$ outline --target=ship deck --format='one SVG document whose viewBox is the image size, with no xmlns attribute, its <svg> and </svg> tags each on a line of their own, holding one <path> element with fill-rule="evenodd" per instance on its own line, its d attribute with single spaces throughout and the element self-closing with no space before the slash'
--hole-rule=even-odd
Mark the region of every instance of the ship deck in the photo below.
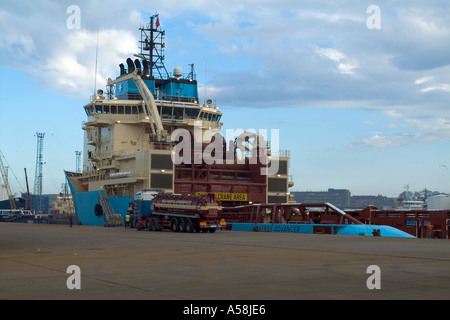
<svg viewBox="0 0 450 320">
<path fill-rule="evenodd" d="M 6 300 L 27 299 L 51 300 L 68 299 L 137 299 L 186 300 L 186 307 L 194 300 L 255 300 L 366 299 L 450 299 L 450 253 L 448 241 L 433 239 L 420 239 L 314 234 L 244 232 L 220 230 L 213 234 L 205 233 L 185 234 L 166 231 L 154 232 L 131 229 L 82 226 L 0 223 L 0 299 Z M 69 276 L 66 272 L 69 265 L 79 265 L 81 272 L 81 290 L 69 290 L 65 284 Z M 366 283 L 368 278 L 367 268 L 372 265 L 380 266 L 381 273 L 381 289 L 368 290 Z"/>
</svg>

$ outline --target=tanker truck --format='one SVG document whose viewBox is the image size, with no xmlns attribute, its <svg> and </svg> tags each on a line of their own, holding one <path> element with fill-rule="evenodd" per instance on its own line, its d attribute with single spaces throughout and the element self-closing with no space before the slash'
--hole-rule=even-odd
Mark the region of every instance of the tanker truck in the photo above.
<svg viewBox="0 0 450 320">
<path fill-rule="evenodd" d="M 221 227 L 225 228 L 226 222 L 221 218 L 222 212 L 222 208 L 219 201 L 213 193 L 198 195 L 178 195 L 166 193 L 160 193 L 148 190 L 144 190 L 136 193 L 130 209 L 133 214 L 133 225 L 138 230 L 142 230 L 159 231 L 165 229 L 169 229 L 175 232 L 208 232 L 212 233 Z"/>
</svg>

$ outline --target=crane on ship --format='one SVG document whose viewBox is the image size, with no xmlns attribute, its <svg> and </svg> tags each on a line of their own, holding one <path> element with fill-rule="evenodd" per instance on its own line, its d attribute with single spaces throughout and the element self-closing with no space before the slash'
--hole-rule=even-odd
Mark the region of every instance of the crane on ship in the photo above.
<svg viewBox="0 0 450 320">
<path fill-rule="evenodd" d="M 4 183 L 8 197 L 10 203 L 11 209 L 15 210 L 17 208 L 16 207 L 13 194 L 12 194 L 6 170 L 4 166 L 2 158 L 3 155 L 0 151 L 0 170 Z"/>
<path fill-rule="evenodd" d="M 26 209 L 31 211 L 32 209 L 31 199 L 29 190 L 29 186 L 28 181 L 27 172 L 26 168 L 24 168 L 25 174 L 26 185 L 27 191 L 27 196 Z"/>
<path fill-rule="evenodd" d="M 142 65 L 138 58 L 133 63 L 133 59 L 127 58 L 128 74 L 123 64 L 119 64 L 121 71 L 120 76 L 114 80 L 109 78 L 107 84 L 111 93 L 113 85 L 130 80 L 134 81 L 145 103 L 147 115 L 151 123 L 151 129 L 156 141 L 165 141 L 167 138 L 167 132 L 164 128 L 157 108 L 155 99 L 152 93 L 145 83 L 142 77 L 149 79 L 154 79 L 154 76 L 169 78 L 169 75 L 163 63 L 164 58 L 163 51 L 165 46 L 164 41 L 165 32 L 159 29 L 160 24 L 159 19 L 159 15 L 155 13 L 150 19 L 150 23 L 146 26 L 140 28 L 141 32 L 141 38 L 140 42 L 141 46 L 140 54 L 135 56 L 142 59 Z M 192 66 L 192 74 L 193 72 L 193 64 Z"/>
<path fill-rule="evenodd" d="M 109 77 L 107 85 L 111 87 L 116 84 L 130 80 L 134 81 L 145 103 L 147 115 L 151 121 L 153 125 L 151 128 L 153 134 L 156 138 L 157 141 L 165 141 L 167 136 L 167 132 L 164 128 L 156 105 L 156 102 L 153 95 L 141 77 L 141 69 L 137 67 L 134 71 L 120 77 L 114 80 Z"/>
</svg>

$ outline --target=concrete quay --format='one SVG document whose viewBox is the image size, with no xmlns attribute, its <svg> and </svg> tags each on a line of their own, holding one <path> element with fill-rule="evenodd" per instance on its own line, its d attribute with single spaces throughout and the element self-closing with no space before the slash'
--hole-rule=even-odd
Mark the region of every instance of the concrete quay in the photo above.
<svg viewBox="0 0 450 320">
<path fill-rule="evenodd" d="M 80 226 L 9 223 L 0 223 L 0 299 L 5 300 L 119 300 L 136 299 L 159 300 L 341 300 L 400 300 L 431 299 L 448 300 L 450 296 L 450 240 L 414 239 L 380 237 L 231 231 L 220 230 L 215 233 L 186 233 L 138 231 L 134 229 Z M 75 274 L 67 273 L 68 266 L 79 266 L 80 289 L 68 289 L 67 280 Z M 380 289 L 369 289 L 367 283 L 372 274 L 367 268 L 378 265 Z"/>
</svg>

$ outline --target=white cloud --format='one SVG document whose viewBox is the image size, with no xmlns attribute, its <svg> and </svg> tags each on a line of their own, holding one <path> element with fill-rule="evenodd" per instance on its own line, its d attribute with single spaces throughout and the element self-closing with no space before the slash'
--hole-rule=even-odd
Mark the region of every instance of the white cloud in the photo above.
<svg viewBox="0 0 450 320">
<path fill-rule="evenodd" d="M 450 92 L 450 84 L 443 83 L 439 83 L 433 76 L 428 76 L 417 79 L 413 82 L 417 85 L 427 84 L 427 86 L 420 89 L 420 92 L 424 92 L 439 91 Z"/>
<path fill-rule="evenodd" d="M 336 62 L 339 62 L 346 57 L 343 53 L 335 49 L 331 48 L 318 48 L 317 51 L 318 54 L 326 57 Z"/>
<path fill-rule="evenodd" d="M 450 120 L 443 118 L 436 118 L 424 120 L 408 118 L 400 119 L 397 113 L 391 113 L 396 120 L 396 126 L 390 126 L 390 129 L 394 129 L 398 131 L 408 131 L 404 133 L 399 132 L 390 134 L 377 133 L 369 137 L 363 138 L 353 143 L 351 147 L 360 147 L 368 149 L 387 148 L 396 148 L 444 142 L 450 141 Z"/>
<path fill-rule="evenodd" d="M 112 77 L 118 73 L 118 61 L 124 61 L 128 55 L 137 51 L 137 37 L 134 30 L 99 26 L 97 30 L 89 27 L 91 10 L 88 4 L 80 3 L 81 21 L 81 29 L 67 29 L 66 20 L 69 16 L 63 3 L 48 2 L 39 4 L 33 3 L 23 11 L 7 10 L 0 10 L 0 25 L 3 30 L 10 30 L 4 33 L 5 41 L 0 41 L 0 49 L 3 54 L 0 55 L 1 63 L 24 71 L 32 76 L 38 85 L 50 91 L 54 91 L 71 96 L 86 98 L 93 93 L 94 86 L 97 40 L 98 33 L 98 66 L 97 83 L 99 87 L 104 88 L 108 77 Z M 134 10 L 122 15 L 122 17 L 138 23 L 140 14 Z"/>
<path fill-rule="evenodd" d="M 376 149 L 397 148 L 420 145 L 436 143 L 444 141 L 450 141 L 449 132 L 446 132 L 445 136 L 443 137 L 439 135 L 434 132 L 422 132 L 411 134 L 403 133 L 388 135 L 374 135 L 374 136 L 362 139 L 356 142 L 351 146 L 356 147 L 362 147 L 368 149 Z"/>
<path fill-rule="evenodd" d="M 424 77 L 417 79 L 416 79 L 414 83 L 417 84 L 421 84 L 432 81 L 433 79 L 433 77 L 426 76 L 428 77 Z"/>
<path fill-rule="evenodd" d="M 283 0 L 277 1 L 209 1 L 203 0 L 192 2 L 169 0 L 160 3 L 158 8 L 149 8 L 148 1 L 134 0 L 126 3 L 94 2 L 78 0 L 81 11 L 81 30 L 66 29 L 67 7 L 72 3 L 61 1 L 31 2 L 25 7 L 14 1 L 7 1 L 0 11 L 0 29 L 6 30 L 0 43 L 0 63 L 25 71 L 46 89 L 84 98 L 90 95 L 94 88 L 95 53 L 97 33 L 99 29 L 99 50 L 97 87 L 104 87 L 108 78 L 118 74 L 118 64 L 137 51 L 138 26 L 148 22 L 148 16 L 158 10 L 163 25 L 184 33 L 182 41 L 175 41 L 180 34 L 166 34 L 170 52 L 188 52 L 196 66 L 208 63 L 207 84 L 199 87 L 200 96 L 205 92 L 220 105 L 234 106 L 273 107 L 277 105 L 312 108 L 356 108 L 389 115 L 390 122 L 382 128 L 373 128 L 381 133 L 365 138 L 364 145 L 386 146 L 388 137 L 392 137 L 391 145 L 400 145 L 409 139 L 413 124 L 416 141 L 434 141 L 431 136 L 446 142 L 446 124 L 437 119 L 450 119 L 448 104 L 450 88 L 450 19 L 446 1 L 438 1 L 432 5 L 413 0 L 406 6 L 380 2 L 382 21 L 380 30 L 367 30 L 367 5 L 343 2 Z M 431 122 L 437 127 L 433 130 L 427 127 Z M 395 128 L 399 132 L 382 131 Z"/>
<path fill-rule="evenodd" d="M 105 88 L 108 77 L 113 77 L 118 74 L 118 62 L 123 62 L 130 55 L 136 52 L 135 36 L 130 32 L 123 30 L 106 29 L 98 32 L 83 30 L 75 30 L 64 34 L 59 47 L 53 48 L 48 54 L 48 56 L 40 67 L 33 72 L 33 75 L 40 78 L 43 84 L 48 88 L 71 96 L 82 97 L 87 97 L 94 92 L 95 72 L 97 45 L 97 35 L 98 37 L 97 84 L 97 88 Z"/>
<path fill-rule="evenodd" d="M 379 3 L 383 20 L 379 31 L 368 30 L 365 23 L 368 16 L 365 12 L 366 7 L 351 6 L 340 3 L 332 4 L 305 4 L 286 6 L 287 15 L 279 8 L 272 8 L 270 19 L 258 9 L 251 11 L 252 26 L 245 29 L 223 19 L 217 24 L 197 24 L 196 30 L 203 35 L 210 35 L 220 47 L 230 49 L 221 51 L 234 57 L 252 57 L 260 62 L 259 73 L 250 70 L 246 78 L 241 72 L 228 72 L 227 77 L 212 80 L 215 86 L 224 88 L 218 100 L 233 104 L 243 104 L 259 106 L 273 106 L 269 97 L 276 97 L 278 104 L 291 107 L 353 108 L 364 109 L 388 115 L 388 123 L 377 129 L 380 133 L 360 140 L 354 144 L 373 148 L 392 147 L 448 141 L 450 133 L 439 119 L 450 118 L 446 95 L 450 90 L 448 43 L 444 38 L 450 36 L 450 18 L 438 5 L 424 7 L 422 3 L 416 1 L 405 7 Z"/>
<path fill-rule="evenodd" d="M 431 86 L 421 89 L 421 92 L 427 92 L 439 90 L 447 92 L 450 92 L 450 84 L 441 84 L 439 85 L 435 85 Z"/>
<path fill-rule="evenodd" d="M 20 59 L 33 56 L 36 50 L 35 44 L 31 35 L 23 33 L 21 29 L 14 26 L 18 26 L 24 22 L 21 17 L 17 16 L 10 12 L 0 9 L 0 29 L 3 30 L 2 35 L 2 39 L 0 42 L 0 50 L 3 54 L 0 55 L 0 63 L 11 63 L 11 57 L 16 57 L 16 59 Z"/>
<path fill-rule="evenodd" d="M 325 21 L 329 22 L 336 23 L 344 21 L 351 21 L 361 23 L 365 23 L 365 16 L 361 15 L 346 13 L 332 13 L 320 11 L 316 9 L 317 10 L 308 10 L 302 11 L 297 15 L 302 18 L 311 18 Z"/>
<path fill-rule="evenodd" d="M 213 85 L 198 84 L 198 92 L 203 96 L 204 100 L 208 99 L 212 97 L 215 97 L 221 94 L 224 89 L 220 87 L 220 88 Z M 206 101 L 199 101 L 200 104 L 202 104 Z"/>
<path fill-rule="evenodd" d="M 342 74 L 355 75 L 354 69 L 358 67 L 358 62 L 354 59 L 348 58 L 345 54 L 333 48 L 318 48 L 316 51 L 320 56 L 325 57 L 335 62 L 337 66 L 337 71 Z"/>
</svg>

